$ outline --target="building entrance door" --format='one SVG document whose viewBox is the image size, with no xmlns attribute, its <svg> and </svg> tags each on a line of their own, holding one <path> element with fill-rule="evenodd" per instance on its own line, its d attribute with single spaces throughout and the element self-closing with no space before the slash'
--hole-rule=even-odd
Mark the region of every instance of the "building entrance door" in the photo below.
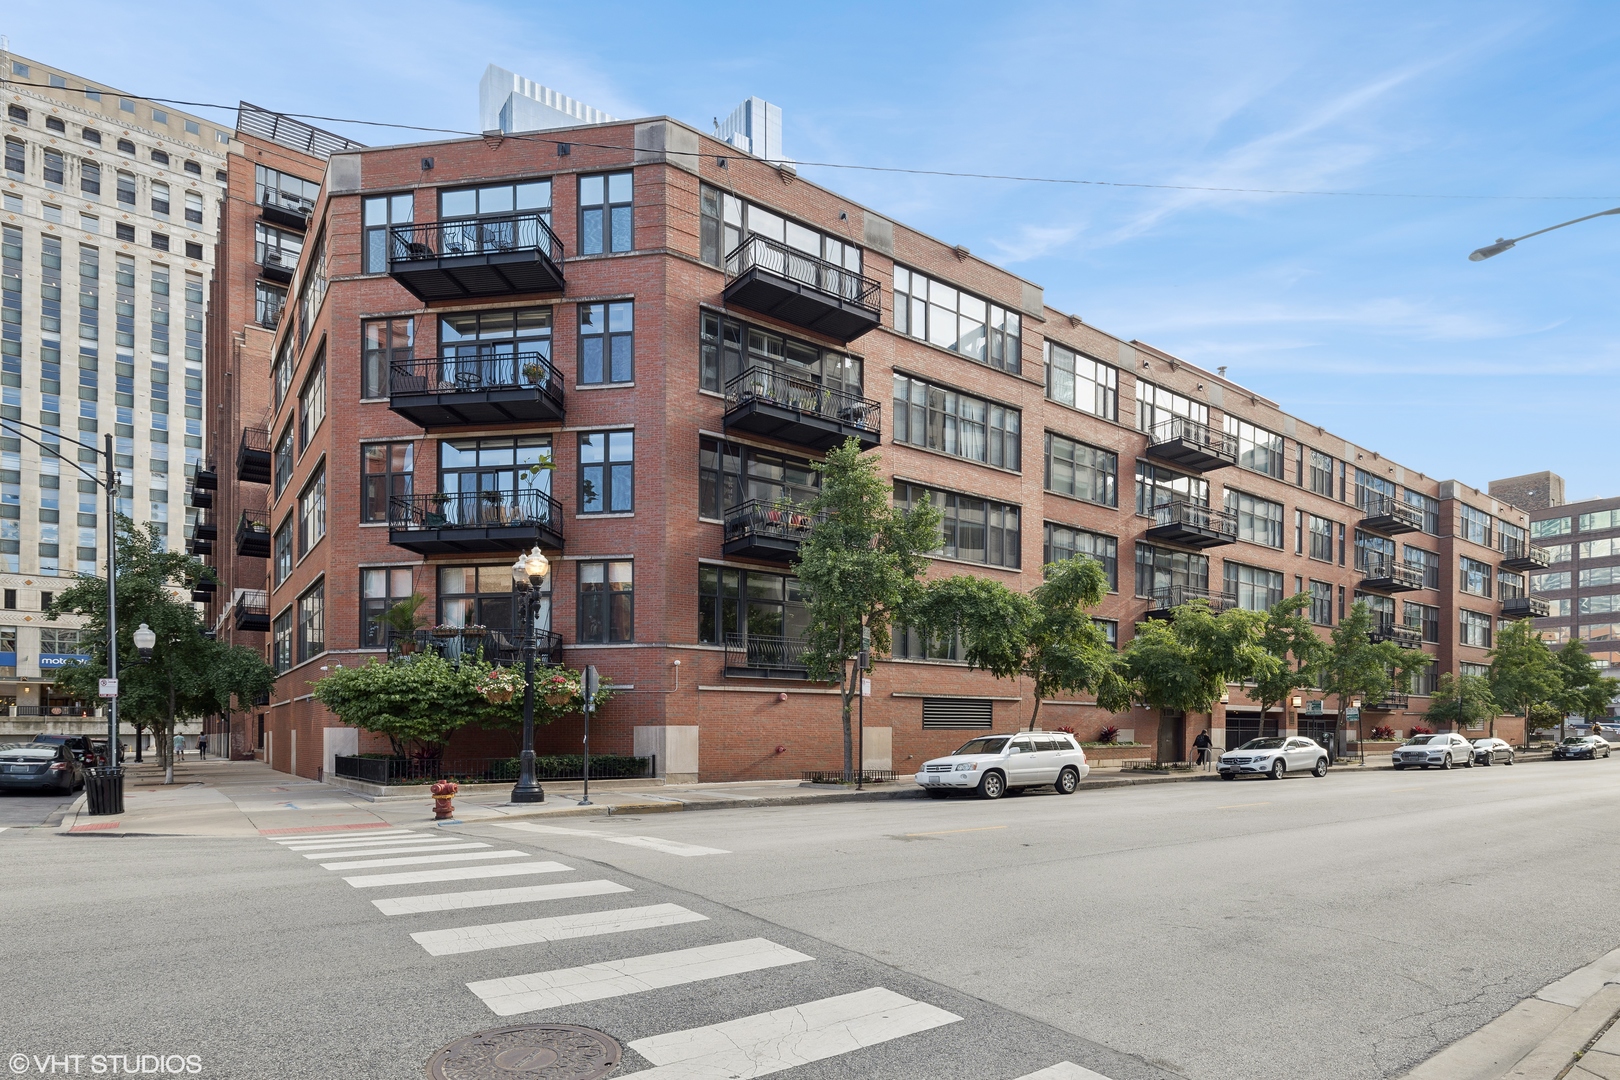
<svg viewBox="0 0 1620 1080">
<path fill-rule="evenodd" d="M 1299 735 L 1313 740 L 1327 750 L 1330 759 L 1336 760 L 1338 756 L 1337 747 L 1337 723 L 1336 718 L 1300 716 L 1298 720 Z"/>
<path fill-rule="evenodd" d="M 1156 751 L 1157 762 L 1162 763 L 1183 761 L 1187 760 L 1185 741 L 1185 714 L 1178 711 L 1161 710 Z"/>
</svg>

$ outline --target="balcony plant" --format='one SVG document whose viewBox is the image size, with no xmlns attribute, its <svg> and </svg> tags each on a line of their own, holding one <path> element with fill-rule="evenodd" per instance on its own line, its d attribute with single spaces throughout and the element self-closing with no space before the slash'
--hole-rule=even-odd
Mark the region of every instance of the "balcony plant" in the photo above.
<svg viewBox="0 0 1620 1080">
<path fill-rule="evenodd" d="M 522 375 L 532 384 L 543 385 L 546 381 L 546 370 L 539 362 L 531 361 L 523 364 L 521 370 Z"/>
<path fill-rule="evenodd" d="M 463 637 L 482 637 L 487 634 L 488 628 L 482 624 L 467 624 L 461 628 L 461 633 Z"/>
<path fill-rule="evenodd" d="M 526 684 L 521 673 L 514 667 L 498 667 L 491 669 L 480 678 L 478 684 L 479 691 L 490 702 L 500 704 L 511 702 L 515 694 L 523 689 Z"/>
<path fill-rule="evenodd" d="M 417 612 L 425 601 L 425 595 L 413 593 L 391 605 L 378 615 L 373 616 L 373 621 L 389 630 L 398 640 L 401 654 L 409 655 L 415 651 L 414 633 L 422 624 Z"/>
<path fill-rule="evenodd" d="M 431 632 L 435 638 L 446 639 L 452 638 L 457 636 L 463 631 L 462 627 L 446 623 L 442 623 L 434 626 Z"/>
</svg>

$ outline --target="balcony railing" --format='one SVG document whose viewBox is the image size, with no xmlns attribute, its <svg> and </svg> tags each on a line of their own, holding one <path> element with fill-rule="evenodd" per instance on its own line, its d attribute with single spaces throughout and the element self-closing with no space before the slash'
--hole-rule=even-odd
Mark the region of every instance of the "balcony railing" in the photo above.
<svg viewBox="0 0 1620 1080">
<path fill-rule="evenodd" d="M 389 511 L 390 543 L 421 553 L 467 553 L 523 550 L 534 544 L 553 549 L 562 548 L 562 504 L 545 492 L 532 489 L 502 490 L 417 494 L 391 498 Z"/>
<path fill-rule="evenodd" d="M 1375 618 L 1372 629 L 1368 633 L 1369 639 L 1373 642 L 1391 641 L 1405 648 L 1417 648 L 1421 643 L 1422 636 L 1421 629 L 1396 622 L 1393 618 L 1385 619 Z"/>
<path fill-rule="evenodd" d="M 1551 565 L 1551 553 L 1545 548 L 1529 544 L 1514 538 L 1504 537 L 1501 542 L 1502 558 L 1500 564 L 1503 568 L 1518 571 L 1544 570 Z"/>
<path fill-rule="evenodd" d="M 313 201 L 299 195 L 267 189 L 264 193 L 264 201 L 261 205 L 261 212 L 264 219 L 277 225 L 291 228 L 301 231 L 306 230 L 314 207 Z"/>
<path fill-rule="evenodd" d="M 267 593 L 263 590 L 240 590 L 233 605 L 236 630 L 247 632 L 269 632 L 270 622 Z"/>
<path fill-rule="evenodd" d="M 211 459 L 205 464 L 200 462 L 194 467 L 192 476 L 194 489 L 216 490 L 218 486 L 218 474 Z"/>
<path fill-rule="evenodd" d="M 744 677 L 808 679 L 807 666 L 803 658 L 807 645 L 802 639 L 771 636 L 727 634 L 724 645 L 724 669 L 728 676 Z"/>
<path fill-rule="evenodd" d="M 723 554 L 788 563 L 795 556 L 802 541 L 807 538 L 814 524 L 814 519 L 807 512 L 793 506 L 762 500 L 750 500 L 726 511 L 724 518 Z"/>
<path fill-rule="evenodd" d="M 1422 530 L 1425 511 L 1393 496 L 1368 493 L 1364 494 L 1360 501 L 1362 515 L 1361 524 L 1376 531 L 1388 534 L 1397 534 Z"/>
<path fill-rule="evenodd" d="M 426 429 L 449 426 L 561 420 L 564 416 L 563 379 L 544 353 L 531 351 L 505 355 L 428 357 L 395 361 L 390 365 L 390 408 Z"/>
<path fill-rule="evenodd" d="M 431 652 L 453 661 L 481 658 L 497 667 L 523 664 L 522 642 L 514 630 L 487 628 L 481 631 L 459 628 L 452 632 L 434 629 L 419 629 L 406 636 L 390 631 L 388 645 L 391 658 Z M 560 634 L 549 631 L 539 631 L 536 642 L 536 664 L 560 666 L 562 662 L 563 640 Z"/>
<path fill-rule="evenodd" d="M 726 257 L 727 284 L 724 294 L 727 301 L 846 343 L 878 326 L 881 322 L 881 283 L 762 235 L 751 234 Z"/>
<path fill-rule="evenodd" d="M 1180 417 L 1172 417 L 1156 424 L 1149 433 L 1147 456 L 1199 472 L 1236 464 L 1239 450 L 1237 437 L 1203 423 Z"/>
<path fill-rule="evenodd" d="M 1383 695 L 1380 701 L 1369 703 L 1365 706 L 1367 711 L 1378 712 L 1391 712 L 1408 708 L 1410 695 L 1406 693 L 1391 692 Z"/>
<path fill-rule="evenodd" d="M 1201 548 L 1233 543 L 1237 539 L 1237 515 L 1223 511 L 1177 499 L 1154 508 L 1155 523 L 1146 531 L 1151 538 Z"/>
<path fill-rule="evenodd" d="M 1174 585 L 1152 591 L 1147 618 L 1167 617 L 1173 610 L 1186 604 L 1201 601 L 1207 604 L 1212 611 L 1219 612 L 1238 606 L 1236 593 L 1211 590 L 1205 587 L 1189 585 Z"/>
<path fill-rule="evenodd" d="M 297 269 L 301 254 L 272 247 L 264 247 L 257 253 L 263 277 L 284 284 L 290 283 Z"/>
<path fill-rule="evenodd" d="M 214 490 L 192 486 L 187 491 L 189 506 L 200 509 L 211 509 L 214 504 Z"/>
<path fill-rule="evenodd" d="M 1550 616 L 1550 603 L 1545 599 L 1532 595 L 1502 598 L 1502 613 L 1505 618 L 1519 619 L 1526 618 L 1544 618 Z"/>
<path fill-rule="evenodd" d="M 249 427 L 242 430 L 237 459 L 237 477 L 239 481 L 258 484 L 270 484 L 272 476 L 270 437 L 266 428 Z"/>
<path fill-rule="evenodd" d="M 240 513 L 235 535 L 235 551 L 238 556 L 252 558 L 269 558 L 271 554 L 271 535 L 268 510 L 245 510 Z"/>
<path fill-rule="evenodd" d="M 1421 566 L 1393 560 L 1379 559 L 1367 559 L 1361 572 L 1361 587 L 1380 592 L 1411 591 L 1425 588 L 1425 569 Z"/>
<path fill-rule="evenodd" d="M 389 233 L 390 274 L 422 300 L 437 300 L 562 290 L 564 247 L 540 212 L 528 212 L 495 216 L 394 226 Z"/>
<path fill-rule="evenodd" d="M 757 367 L 743 372 L 727 384 L 725 426 L 821 450 L 842 444 L 846 438 L 855 437 L 863 449 L 877 446 L 881 440 L 881 405 L 876 401 L 769 368 Z"/>
</svg>

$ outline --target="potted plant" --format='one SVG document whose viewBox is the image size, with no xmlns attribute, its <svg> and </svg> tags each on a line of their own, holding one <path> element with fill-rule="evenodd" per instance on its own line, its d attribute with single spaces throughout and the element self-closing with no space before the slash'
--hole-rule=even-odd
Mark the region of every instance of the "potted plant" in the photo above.
<svg viewBox="0 0 1620 1080">
<path fill-rule="evenodd" d="M 523 376 L 533 384 L 540 385 L 545 384 L 545 370 L 539 362 L 531 361 L 523 364 L 521 369 Z"/>
<path fill-rule="evenodd" d="M 457 636 L 462 632 L 462 627 L 446 623 L 441 623 L 433 627 L 431 633 L 435 638 L 446 639 L 452 638 Z"/>
<path fill-rule="evenodd" d="M 554 708 L 570 704 L 582 694 L 579 680 L 570 673 L 556 671 L 544 677 L 537 682 L 536 690 L 543 698 L 546 704 Z"/>
<path fill-rule="evenodd" d="M 499 667 L 490 670 L 482 676 L 478 685 L 479 692 L 491 703 L 503 704 L 511 701 L 516 693 L 525 687 L 525 682 L 520 672 L 511 667 Z"/>
<path fill-rule="evenodd" d="M 463 637 L 481 637 L 486 635 L 487 631 L 487 627 L 482 624 L 467 624 L 461 628 L 461 633 Z"/>
<path fill-rule="evenodd" d="M 408 655 L 415 651 L 416 645 L 414 634 L 421 624 L 416 613 L 426 598 L 422 594 L 414 593 L 398 601 L 373 618 L 375 622 L 387 628 L 398 641 L 401 654 Z"/>
</svg>

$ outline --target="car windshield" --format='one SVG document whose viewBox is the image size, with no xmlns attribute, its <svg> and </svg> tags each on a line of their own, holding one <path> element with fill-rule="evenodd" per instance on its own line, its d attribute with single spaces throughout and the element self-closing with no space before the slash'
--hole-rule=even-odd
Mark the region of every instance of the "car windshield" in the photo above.
<svg viewBox="0 0 1620 1080">
<path fill-rule="evenodd" d="M 999 754 L 1007 744 L 1009 738 L 1003 737 L 987 737 L 972 740 L 954 752 L 953 756 L 983 754 Z"/>
<path fill-rule="evenodd" d="M 1240 746 L 1239 750 L 1260 750 L 1279 749 L 1283 747 L 1285 740 L 1281 738 L 1260 738 L 1250 740 Z"/>
<path fill-rule="evenodd" d="M 71 736 L 63 736 L 39 735 L 34 738 L 33 744 L 40 745 L 58 745 L 68 742 Z"/>
<path fill-rule="evenodd" d="M 44 759 L 55 758 L 58 752 L 57 748 L 53 746 L 32 744 L 0 748 L 0 756 L 15 760 L 24 759 Z"/>
<path fill-rule="evenodd" d="M 1577 737 L 1571 736 L 1564 739 L 1564 745 L 1584 745 L 1587 741 L 1587 737 Z"/>
<path fill-rule="evenodd" d="M 1436 737 L 1432 735 L 1419 735 L 1411 738 L 1406 741 L 1405 745 L 1421 745 L 1429 742 Z"/>
</svg>

